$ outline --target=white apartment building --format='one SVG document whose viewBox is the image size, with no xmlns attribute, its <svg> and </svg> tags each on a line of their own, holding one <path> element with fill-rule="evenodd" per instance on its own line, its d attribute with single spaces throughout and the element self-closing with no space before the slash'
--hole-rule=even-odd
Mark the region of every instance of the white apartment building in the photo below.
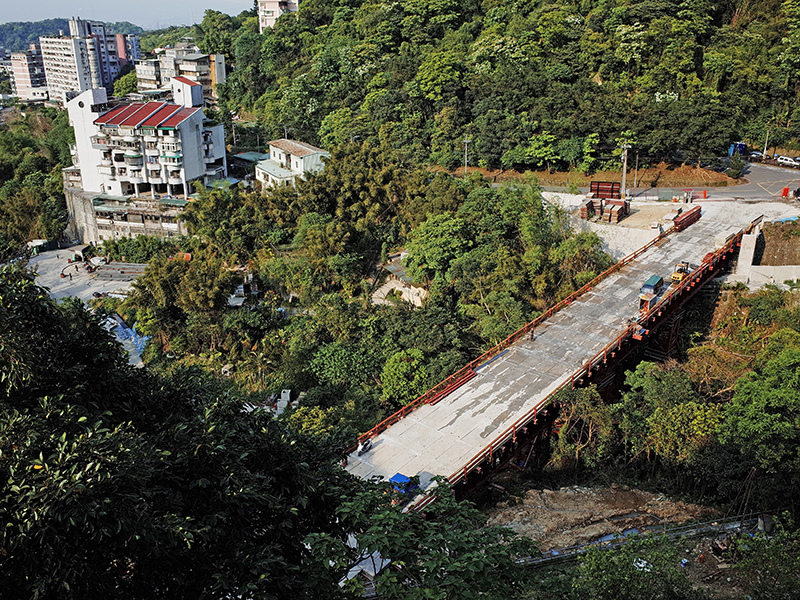
<svg viewBox="0 0 800 600">
<path fill-rule="evenodd" d="M 50 92 L 50 98 L 64 104 L 72 97 L 86 90 L 104 87 L 111 93 L 114 81 L 120 73 L 120 63 L 118 49 L 118 36 L 107 31 L 103 23 L 73 18 L 69 22 L 70 36 L 41 37 L 40 42 L 45 72 Z M 131 55 L 139 53 L 137 37 L 130 50 Z M 126 57 L 129 51 L 126 47 L 123 53 Z"/>
<path fill-rule="evenodd" d="M 195 96 L 189 92 L 182 95 L 188 100 L 182 105 L 163 102 L 141 102 L 120 105 L 98 114 L 98 106 L 102 107 L 107 98 L 104 88 L 85 92 L 69 101 L 67 106 L 71 124 L 75 130 L 75 155 L 80 168 L 83 190 L 120 196 L 140 196 L 145 193 L 187 197 L 191 192 L 190 183 L 197 181 L 207 181 L 227 176 L 223 125 L 208 125 L 201 107 L 191 105 Z"/>
<path fill-rule="evenodd" d="M 11 54 L 12 76 L 12 90 L 14 94 L 24 101 L 43 101 L 48 99 L 48 91 L 41 51 L 39 45 L 34 43 L 30 45 L 29 51 Z"/>
<path fill-rule="evenodd" d="M 72 229 L 85 243 L 101 241 L 115 235 L 163 234 L 177 221 L 172 213 L 186 204 L 194 182 L 208 183 L 227 176 L 224 133 L 223 126 L 207 123 L 201 107 L 191 105 L 201 97 L 198 83 L 176 81 L 176 96 L 186 98 L 183 105 L 161 102 L 137 102 L 108 108 L 106 90 L 102 88 L 85 91 L 67 103 L 70 122 L 75 131 L 74 166 L 64 170 L 65 191 Z"/>
<path fill-rule="evenodd" d="M 268 142 L 270 159 L 259 161 L 255 166 L 256 179 L 264 185 L 293 185 L 296 178 L 305 178 L 306 173 L 318 172 L 324 168 L 323 158 L 331 155 L 327 151 L 297 140 L 281 139 Z"/>
<path fill-rule="evenodd" d="M 265 29 L 272 28 L 279 17 L 286 13 L 298 11 L 300 0 L 258 0 L 258 14 L 260 33 L 263 33 Z"/>
</svg>

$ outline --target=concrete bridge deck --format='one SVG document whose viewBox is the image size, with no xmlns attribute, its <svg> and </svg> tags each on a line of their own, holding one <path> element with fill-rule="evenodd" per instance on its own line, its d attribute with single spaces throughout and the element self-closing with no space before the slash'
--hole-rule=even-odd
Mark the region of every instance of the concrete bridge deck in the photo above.
<svg viewBox="0 0 800 600">
<path fill-rule="evenodd" d="M 533 407 L 543 403 L 549 394 L 626 329 L 629 319 L 637 314 L 639 289 L 650 275 L 661 275 L 667 284 L 676 263 L 683 260 L 698 265 L 707 253 L 718 249 L 728 234 L 746 227 L 754 217 L 752 210 L 718 212 L 714 219 L 704 217 L 683 232 L 675 232 L 553 316 L 535 330 L 535 339 L 525 336 L 491 361 L 476 369 L 476 376 L 436 404 L 422 406 L 374 437 L 372 449 L 359 458 L 355 452 L 348 457 L 347 470 L 362 478 L 381 476 L 386 479 L 399 472 L 407 476 L 419 475 L 422 489 L 426 488 L 434 475 L 450 476 L 460 470 L 479 452 Z"/>
</svg>

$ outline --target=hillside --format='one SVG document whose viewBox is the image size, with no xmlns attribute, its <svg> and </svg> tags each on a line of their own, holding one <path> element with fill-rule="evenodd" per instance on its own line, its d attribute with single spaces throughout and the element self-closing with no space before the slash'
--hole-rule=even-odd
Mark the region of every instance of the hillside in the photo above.
<svg viewBox="0 0 800 600">
<path fill-rule="evenodd" d="M 619 165 L 618 148 L 623 138 L 636 147 L 642 160 L 678 159 L 691 161 L 722 154 L 737 138 L 762 145 L 768 127 L 774 144 L 796 143 L 798 133 L 796 85 L 800 76 L 794 57 L 800 45 L 796 3 L 771 0 L 683 4 L 660 1 L 517 2 L 513 8 L 495 1 L 421 3 L 408 0 L 388 5 L 370 0 L 334 4 L 308 0 L 297 13 L 283 16 L 274 29 L 258 34 L 255 21 L 208 11 L 201 27 L 201 46 L 207 52 L 224 52 L 235 67 L 223 94 L 225 107 L 258 121 L 267 137 L 279 137 L 287 128 L 293 136 L 328 147 L 355 139 L 389 143 L 411 161 L 435 163 L 451 170 L 464 162 L 464 136 L 469 140 L 469 164 L 489 168 L 539 169 L 566 168 L 589 170 L 608 164 Z"/>
<path fill-rule="evenodd" d="M 11 22 L 0 24 L 0 46 L 12 52 L 18 52 L 26 50 L 30 43 L 38 41 L 38 37 L 58 35 L 60 30 L 68 34 L 69 29 L 68 18 L 56 18 L 41 21 L 29 22 Z M 105 23 L 114 33 L 136 33 L 140 34 L 144 31 L 141 27 L 125 21 L 126 22 Z"/>
</svg>

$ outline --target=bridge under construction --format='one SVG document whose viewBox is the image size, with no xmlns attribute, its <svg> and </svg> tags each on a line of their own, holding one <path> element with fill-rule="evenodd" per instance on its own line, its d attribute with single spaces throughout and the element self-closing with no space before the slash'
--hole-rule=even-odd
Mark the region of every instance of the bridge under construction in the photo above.
<svg viewBox="0 0 800 600">
<path fill-rule="evenodd" d="M 471 482 L 483 478 L 498 467 L 533 451 L 537 440 L 548 432 L 540 424 L 552 424 L 556 412 L 551 406 L 556 391 L 603 380 L 604 366 L 619 360 L 629 349 L 645 344 L 660 330 L 660 337 L 674 337 L 684 303 L 705 283 L 716 276 L 732 257 L 743 235 L 761 219 L 745 221 L 745 214 L 730 214 L 723 220 L 689 218 L 666 231 L 498 345 L 358 439 L 373 442 L 370 450 L 360 455 L 352 448 L 347 460 L 346 470 L 362 478 L 378 476 L 388 479 L 399 472 L 408 477 L 419 476 L 421 489 L 427 489 L 434 476 L 444 476 L 458 488 L 467 489 Z M 691 265 L 689 274 L 680 282 L 665 289 L 655 306 L 639 312 L 640 287 L 651 275 L 663 276 L 667 286 L 676 264 L 687 260 Z M 697 206 L 689 212 L 699 217 L 701 207 Z"/>
</svg>

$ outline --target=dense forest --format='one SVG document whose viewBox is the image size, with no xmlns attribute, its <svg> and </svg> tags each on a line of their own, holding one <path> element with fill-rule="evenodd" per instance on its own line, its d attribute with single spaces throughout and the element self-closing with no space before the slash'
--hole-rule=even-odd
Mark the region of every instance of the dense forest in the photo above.
<svg viewBox="0 0 800 600">
<path fill-rule="evenodd" d="M 39 37 L 48 36 L 57 36 L 61 31 L 68 35 L 69 29 L 69 23 L 67 17 L 31 22 L 9 22 L 0 24 L 0 46 L 11 52 L 21 52 L 27 50 L 31 43 L 38 43 Z M 141 27 L 125 21 L 104 23 L 113 33 L 140 34 L 144 31 Z"/>
<path fill-rule="evenodd" d="M 796 86 L 798 82 L 798 6 L 795 1 L 743 0 L 728 3 L 643 1 L 519 2 L 398 2 L 391 4 L 352 0 L 333 2 L 306 0 L 297 14 L 281 18 L 275 28 L 259 35 L 255 18 L 245 13 L 235 18 L 210 10 L 196 30 L 196 39 L 204 51 L 224 53 L 233 69 L 223 94 L 223 107 L 259 123 L 267 137 L 280 137 L 287 129 L 296 138 L 330 147 L 356 138 L 390 146 L 413 160 L 453 168 L 463 161 L 465 135 L 470 141 L 471 164 L 495 168 L 592 168 L 612 158 L 621 138 L 634 140 L 643 157 L 690 160 L 720 155 L 738 137 L 762 145 L 767 134 L 779 146 L 796 142 L 798 130 Z"/>
<path fill-rule="evenodd" d="M 27 598 L 147 597 L 352 598 L 361 594 L 358 584 L 338 585 L 351 566 L 376 551 L 395 562 L 377 580 L 386 598 L 714 598 L 715 592 L 693 587 L 679 567 L 678 545 L 665 539 L 642 538 L 615 552 L 590 551 L 573 566 L 552 570 L 524 569 L 517 559 L 537 554 L 531 543 L 493 526 L 471 504 L 455 502 L 444 483 L 426 514 L 403 513 L 390 486 L 353 479 L 340 468 L 343 448 L 364 431 L 593 278 L 612 263 L 597 235 L 573 230 L 568 215 L 544 201 L 533 173 L 500 187 L 474 173 L 462 178 L 447 173 L 462 162 L 467 136 L 470 165 L 527 170 L 619 168 L 619 145 L 633 143 L 646 160 L 696 161 L 721 154 L 732 140 L 796 144 L 800 1 L 742 0 L 730 3 L 601 0 L 574 2 L 377 2 L 303 0 L 299 13 L 282 16 L 275 28 L 260 35 L 253 10 L 232 17 L 209 9 L 200 25 L 148 33 L 141 40 L 147 50 L 192 36 L 204 51 L 225 53 L 231 71 L 212 116 L 228 125 L 246 121 L 262 140 L 286 136 L 322 145 L 332 153 L 322 170 L 289 187 L 202 188 L 183 213 L 187 237 L 118 239 L 94 250 L 112 259 L 149 263 L 125 300 L 52 301 L 23 266 L 0 269 L 0 511 L 7 525 L 0 534 L 0 596 Z M 797 293 L 772 286 L 754 294 L 735 287 L 690 305 L 679 360 L 633 367 L 617 399 L 606 405 L 592 387 L 563 394 L 549 462 L 543 470 L 520 478 L 519 485 L 632 484 L 735 513 L 753 510 L 786 513 L 777 534 L 739 540 L 730 577 L 752 598 L 794 598 L 799 567 L 796 490 L 800 484 L 800 306 Z M 7 259 L 32 237 L 58 238 L 66 222 L 59 170 L 70 163 L 67 115 L 48 108 L 17 112 L 0 131 L 0 252 Z M 403 251 L 407 275 L 429 294 L 422 307 L 370 300 L 387 275 L 380 265 Z M 99 320 L 116 311 L 148 338 L 144 370 L 134 370 Z M 297 403 L 276 419 L 267 408 L 284 388 Z M 249 287 L 240 306 L 230 305 L 231 295 L 246 275 Z M 257 144 L 246 135 L 235 150 Z"/>
</svg>

